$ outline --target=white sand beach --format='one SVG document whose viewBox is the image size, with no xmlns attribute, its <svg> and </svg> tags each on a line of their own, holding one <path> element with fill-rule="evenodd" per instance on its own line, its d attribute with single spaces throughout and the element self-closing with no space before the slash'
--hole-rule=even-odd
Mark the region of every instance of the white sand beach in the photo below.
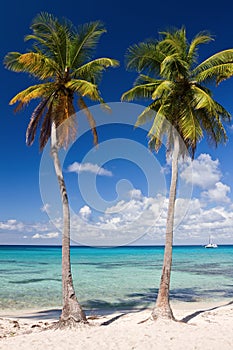
<svg viewBox="0 0 233 350">
<path fill-rule="evenodd" d="M 211 303 L 191 303 L 177 302 L 172 305 L 175 317 L 182 322 L 164 321 L 151 321 L 150 316 L 151 310 L 109 313 L 105 312 L 93 313 L 88 316 L 89 325 L 83 325 L 76 329 L 60 330 L 48 329 L 58 319 L 60 310 L 52 310 L 13 312 L 0 312 L 0 349 L 5 350 L 41 350 L 64 349 L 69 350 L 73 349 L 102 350 L 125 350 L 134 349 L 143 350 L 156 349 L 177 350 L 188 349 L 217 350 L 221 349 L 228 350 L 233 350 L 233 337 L 232 333 L 233 317 L 233 302 Z"/>
</svg>

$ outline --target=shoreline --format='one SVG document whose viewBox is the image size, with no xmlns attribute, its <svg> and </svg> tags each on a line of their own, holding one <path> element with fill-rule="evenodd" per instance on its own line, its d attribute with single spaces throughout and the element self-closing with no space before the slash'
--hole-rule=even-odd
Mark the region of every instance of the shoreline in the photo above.
<svg viewBox="0 0 233 350">
<path fill-rule="evenodd" d="M 61 306 L 53 306 L 49 307 L 32 308 L 6 309 L 0 309 L 0 318 L 25 318 L 25 319 L 34 317 L 40 319 L 40 318 L 53 319 L 58 319 L 62 309 Z M 208 309 L 216 307 L 224 307 L 232 302 L 232 298 L 228 298 L 214 299 L 209 298 L 201 301 L 194 301 L 170 300 L 171 307 L 177 312 L 181 311 L 190 311 L 198 309 Z M 138 312 L 146 310 L 151 312 L 155 303 L 152 303 L 148 306 L 139 305 L 138 307 L 120 308 L 119 307 L 113 308 L 101 308 L 86 309 L 84 306 L 83 308 L 88 317 L 92 315 L 97 314 L 103 316 L 109 315 L 117 313 L 131 313 Z"/>
<path fill-rule="evenodd" d="M 63 349 L 65 344 L 66 350 L 81 349 L 96 350 L 113 350 L 117 349 L 124 350 L 136 349 L 140 350 L 153 349 L 180 350 L 184 349 L 218 350 L 222 347 L 226 350 L 232 349 L 233 301 L 218 302 L 171 302 L 174 315 L 179 322 L 161 320 L 153 322 L 150 318 L 152 308 L 141 310 L 103 310 L 87 313 L 89 325 L 83 325 L 73 329 L 58 330 L 48 329 L 59 319 L 60 309 L 22 310 L 8 312 L 0 311 L 0 349 L 8 350 L 19 349 L 25 350 L 34 349 L 42 350 Z"/>
</svg>

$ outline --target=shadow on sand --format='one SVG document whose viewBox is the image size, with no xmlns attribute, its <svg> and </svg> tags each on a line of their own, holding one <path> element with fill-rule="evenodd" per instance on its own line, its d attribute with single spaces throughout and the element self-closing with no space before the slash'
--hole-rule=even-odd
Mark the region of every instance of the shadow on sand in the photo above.
<svg viewBox="0 0 233 350">
<path fill-rule="evenodd" d="M 98 318 L 109 315 L 111 318 L 105 321 L 100 324 L 102 326 L 106 326 L 114 322 L 125 315 L 131 313 L 135 313 L 146 310 L 150 311 L 149 310 L 148 305 L 140 308 L 133 307 L 131 305 L 125 308 L 108 308 L 106 304 L 104 303 L 105 308 L 93 309 L 93 307 L 101 304 L 101 300 L 94 300 L 96 301 L 89 302 L 89 306 L 92 306 L 92 309 L 85 309 L 87 317 L 91 319 Z M 14 315 L 14 318 L 17 317 L 17 319 L 24 319 L 41 321 L 45 321 L 52 320 L 57 321 L 61 314 L 61 309 L 57 308 L 58 309 L 51 309 L 21 313 L 21 315 L 19 316 Z M 179 320 L 179 322 L 187 323 L 199 315 L 206 312 L 215 310 L 220 309 L 233 304 L 233 301 L 228 302 L 228 303 L 213 307 L 196 311 L 186 316 Z M 4 315 L 4 317 L 8 317 L 13 318 L 9 315 Z"/>
<path fill-rule="evenodd" d="M 193 313 L 189 315 L 188 315 L 179 321 L 182 322 L 186 323 L 188 322 L 192 319 L 201 314 L 205 312 L 212 311 L 218 309 L 220 309 L 229 305 L 233 304 L 233 301 L 230 302 L 226 304 L 214 307 L 207 309 L 200 310 L 196 311 Z"/>
</svg>

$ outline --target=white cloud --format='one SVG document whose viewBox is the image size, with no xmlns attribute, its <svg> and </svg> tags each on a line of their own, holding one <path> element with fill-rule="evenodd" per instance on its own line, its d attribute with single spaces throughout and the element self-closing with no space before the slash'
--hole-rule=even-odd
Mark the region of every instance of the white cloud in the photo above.
<svg viewBox="0 0 233 350">
<path fill-rule="evenodd" d="M 208 236 L 210 232 L 213 232 L 216 237 L 218 237 L 219 241 L 223 238 L 228 238 L 233 239 L 232 218 L 233 220 L 232 205 L 228 208 L 221 206 L 210 208 L 203 208 L 200 203 L 200 210 L 194 215 L 190 215 L 190 212 L 186 215 L 179 227 L 179 231 L 177 234 L 178 240 L 186 236 L 186 239 L 191 237 L 192 238 L 199 237 L 200 240 L 204 236 Z M 192 201 L 190 207 L 192 209 Z M 180 235 L 181 231 L 183 233 Z"/>
<path fill-rule="evenodd" d="M 219 160 L 212 160 L 209 154 L 201 154 L 197 159 L 188 162 L 188 166 L 184 165 L 180 175 L 181 178 L 187 182 L 185 183 L 196 185 L 203 189 L 207 189 L 215 185 L 222 178 L 222 174 L 219 168 Z"/>
<path fill-rule="evenodd" d="M 88 220 L 84 221 L 79 217 L 72 217 L 71 234 L 73 240 L 80 243 L 90 245 L 117 245 L 128 244 L 139 238 L 144 242 L 155 244 L 164 244 L 167 216 L 168 198 L 161 196 L 154 198 L 144 196 L 142 195 L 128 200 L 121 200 L 114 206 L 107 208 L 105 212 L 93 222 Z M 221 205 L 217 205 L 211 208 L 207 207 L 206 203 L 197 198 L 192 199 L 178 198 L 176 201 L 174 236 L 175 242 L 179 244 L 205 243 L 208 239 L 209 234 L 213 233 L 218 242 L 233 243 L 233 204 L 229 202 L 227 206 Z"/>
<path fill-rule="evenodd" d="M 138 199 L 142 197 L 142 193 L 141 190 L 137 189 L 132 189 L 134 190 L 130 190 L 129 193 L 130 197 L 133 198 L 138 198 Z"/>
<path fill-rule="evenodd" d="M 79 173 L 84 172 L 89 172 L 93 173 L 97 175 L 104 176 L 113 176 L 112 172 L 103 168 L 98 166 L 97 164 L 87 163 L 82 163 L 74 162 L 74 163 L 68 166 L 68 171 L 71 172 Z"/>
<path fill-rule="evenodd" d="M 193 161 L 189 161 L 188 164 L 181 166 L 181 172 L 180 176 L 186 183 L 191 184 L 198 186 L 204 190 L 201 194 L 201 198 L 204 202 L 211 202 L 216 204 L 221 203 L 230 203 L 230 198 L 227 196 L 230 192 L 230 187 L 220 181 L 222 177 L 222 173 L 220 169 L 220 165 L 219 160 L 212 160 L 209 154 L 201 154 L 197 159 Z"/>
<path fill-rule="evenodd" d="M 88 245 L 117 245 L 128 244 L 141 237 L 141 242 L 155 244 L 164 244 L 167 214 L 168 199 L 160 195 L 154 198 L 143 196 L 139 190 L 135 189 L 132 192 L 137 195 L 126 200 L 121 200 L 116 205 L 109 208 L 100 216 L 93 215 L 91 209 L 86 205 L 81 208 L 78 215 L 72 214 L 71 219 L 71 239 L 76 242 Z M 222 203 L 209 208 L 204 201 L 197 198 L 190 199 L 178 198 L 176 202 L 174 241 L 177 244 L 186 244 L 205 243 L 208 239 L 210 233 L 218 244 L 224 243 L 233 243 L 233 206 L 232 202 L 227 202 L 227 206 Z M 19 229 L 18 232 L 22 232 L 22 237 L 29 239 L 32 237 L 35 241 L 39 239 L 56 239 L 60 236 L 58 232 L 62 230 L 62 219 L 58 218 L 54 221 L 57 231 L 53 231 L 51 223 L 43 224 L 38 223 L 33 225 L 27 225 L 12 219 L 4 223 L 0 223 L 0 228 L 6 227 L 12 231 Z"/>
<path fill-rule="evenodd" d="M 89 206 L 85 205 L 80 209 L 78 214 L 72 213 L 71 218 L 71 240 L 88 245 L 119 245 L 128 244 L 141 237 L 142 242 L 154 244 L 164 244 L 167 216 L 168 198 L 162 195 L 158 195 L 154 198 L 144 196 L 140 189 L 132 188 L 124 198 L 120 200 L 113 206 L 109 207 L 101 214 L 91 210 Z M 230 192 L 230 187 L 220 181 L 222 177 L 219 160 L 212 160 L 209 154 L 201 154 L 197 159 L 185 166 L 181 165 L 181 177 L 188 184 L 192 183 L 202 189 L 200 198 L 178 198 L 176 202 L 174 236 L 175 243 L 184 244 L 206 242 L 209 234 L 213 234 L 217 242 L 233 243 L 233 204 L 228 196 Z M 42 224 L 37 222 L 30 226 L 12 219 L 5 222 L 0 223 L 0 230 L 20 231 L 35 239 L 58 238 L 58 232 L 53 232 L 52 223 Z M 91 171 L 89 165 L 94 166 L 93 173 L 104 169 L 89 163 L 84 164 L 72 163 L 70 171 Z M 52 221 L 58 231 L 62 230 L 62 221 L 60 217 Z M 82 168 L 83 164 L 87 167 Z"/>
<path fill-rule="evenodd" d="M 46 234 L 40 234 L 38 233 L 32 236 L 32 239 L 49 239 L 56 238 L 60 235 L 59 234 L 58 232 L 50 232 Z"/>
<path fill-rule="evenodd" d="M 91 210 L 89 206 L 86 205 L 82 207 L 79 212 L 80 216 L 84 219 L 88 219 L 89 218 L 91 214 Z"/>
<path fill-rule="evenodd" d="M 38 235 L 39 235 L 43 238 L 53 238 L 57 237 L 58 233 L 54 233 L 52 230 L 54 229 L 54 224 L 53 226 L 52 222 L 42 223 L 39 222 L 31 224 L 27 223 L 24 223 L 15 219 L 11 219 L 4 222 L 0 222 L 0 233 L 3 234 L 5 233 L 7 236 L 7 231 L 13 232 L 14 233 L 18 233 L 18 237 L 25 238 L 23 239 L 35 238 L 39 238 Z M 62 229 L 62 224 L 61 227 Z M 34 233 L 37 232 L 36 234 Z"/>
<path fill-rule="evenodd" d="M 25 227 L 24 223 L 21 222 L 14 219 L 10 219 L 4 222 L 0 222 L 0 230 L 13 231 L 18 231 L 22 232 L 25 228 Z"/>
<path fill-rule="evenodd" d="M 217 182 L 213 188 L 208 189 L 208 191 L 204 191 L 202 194 L 203 198 L 205 198 L 209 201 L 220 203 L 228 203 L 230 202 L 230 198 L 227 196 L 230 191 L 230 187 L 226 185 L 221 182 Z"/>
<path fill-rule="evenodd" d="M 128 244 L 151 230 L 154 231 L 158 227 L 160 228 L 157 236 L 162 237 L 164 232 L 160 229 L 162 224 L 163 228 L 166 221 L 166 215 L 161 216 L 163 209 L 165 198 L 161 196 L 154 198 L 143 196 L 139 190 L 133 191 L 134 197 L 127 200 L 121 200 L 115 205 L 106 209 L 106 211 L 100 216 L 90 221 L 84 220 L 80 216 L 72 216 L 71 221 L 71 236 L 73 241 L 89 245 L 117 245 Z"/>
</svg>

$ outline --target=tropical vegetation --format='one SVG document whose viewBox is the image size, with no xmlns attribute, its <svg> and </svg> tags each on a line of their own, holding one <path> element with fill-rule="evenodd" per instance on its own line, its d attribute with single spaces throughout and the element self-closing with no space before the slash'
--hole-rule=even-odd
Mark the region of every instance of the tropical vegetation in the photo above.
<svg viewBox="0 0 233 350">
<path fill-rule="evenodd" d="M 49 13 L 40 13 L 34 19 L 31 26 L 32 33 L 26 36 L 25 41 L 33 40 L 32 49 L 27 53 L 11 52 L 5 56 L 4 63 L 6 68 L 15 72 L 24 72 L 36 79 L 36 84 L 31 86 L 20 92 L 9 101 L 11 105 L 17 103 L 16 111 L 20 110 L 30 102 L 35 99 L 39 101 L 32 113 L 26 134 L 26 143 L 30 146 L 34 142 L 38 129 L 39 135 L 40 151 L 44 148 L 51 137 L 51 154 L 60 189 L 63 212 L 62 259 L 62 276 L 63 306 L 59 325 L 63 326 L 75 324 L 82 322 L 87 322 L 86 315 L 76 297 L 72 278 L 70 258 L 70 216 L 68 198 L 59 158 L 59 148 L 68 146 L 69 142 L 75 139 L 76 133 L 75 101 L 85 113 L 91 128 L 95 145 L 98 139 L 95 121 L 85 102 L 85 97 L 103 104 L 103 100 L 98 85 L 105 70 L 109 67 L 118 67 L 118 61 L 110 58 L 93 58 L 99 39 L 106 31 L 100 21 L 92 22 L 81 25 L 77 28 L 67 19 L 59 20 Z"/>
<path fill-rule="evenodd" d="M 122 95 L 122 101 L 129 101 L 146 99 L 150 103 L 138 117 L 136 127 L 152 120 L 151 127 L 148 134 L 149 140 L 149 148 L 158 151 L 166 138 L 165 146 L 168 154 L 172 159 L 172 170 L 168 206 L 164 258 L 159 289 L 155 306 L 152 312 L 153 319 L 162 318 L 174 319 L 169 299 L 172 261 L 172 257 L 174 222 L 176 195 L 178 182 L 178 159 L 189 154 L 193 160 L 198 143 L 205 135 L 209 142 L 216 146 L 220 143 L 226 143 L 227 137 L 223 123 L 230 120 L 230 114 L 222 105 L 215 100 L 211 88 L 211 82 L 219 83 L 233 75 L 233 49 L 221 51 L 211 56 L 198 65 L 198 51 L 199 45 L 209 43 L 212 39 L 211 35 L 207 32 L 198 33 L 190 43 L 187 38 L 186 30 L 183 26 L 181 29 L 172 29 L 161 33 L 158 40 L 151 39 L 129 47 L 126 54 L 126 69 L 135 71 L 139 73 L 133 87 Z"/>
</svg>

